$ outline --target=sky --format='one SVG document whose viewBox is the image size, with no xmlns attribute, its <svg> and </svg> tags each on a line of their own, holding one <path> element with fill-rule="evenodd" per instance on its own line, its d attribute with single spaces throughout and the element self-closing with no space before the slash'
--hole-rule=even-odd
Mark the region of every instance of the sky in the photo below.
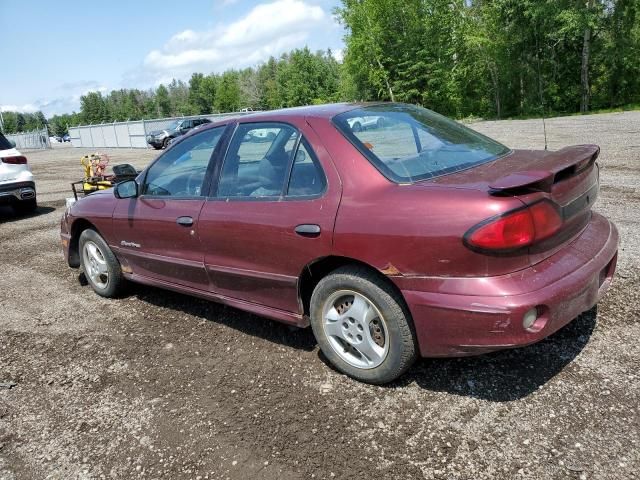
<svg viewBox="0 0 640 480">
<path fill-rule="evenodd" d="M 42 110 L 47 117 L 79 110 L 80 96 L 89 91 L 109 92 L 121 88 L 152 88 L 173 78 L 188 80 L 193 72 L 209 73 L 252 66 L 292 49 L 307 46 L 313 50 L 330 48 L 336 58 L 341 59 L 344 31 L 332 13 L 339 0 L 179 0 L 129 1 L 117 0 L 100 1 L 0 0 L 0 62 L 3 67 L 0 77 L 0 110 L 30 112 Z"/>
</svg>

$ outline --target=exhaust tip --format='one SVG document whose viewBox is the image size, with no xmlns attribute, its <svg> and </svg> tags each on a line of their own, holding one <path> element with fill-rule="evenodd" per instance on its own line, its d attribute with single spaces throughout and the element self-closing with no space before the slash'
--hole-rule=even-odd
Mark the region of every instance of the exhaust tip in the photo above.
<svg viewBox="0 0 640 480">
<path fill-rule="evenodd" d="M 36 192 L 32 189 L 22 189 L 20 192 L 20 197 L 23 201 L 24 200 L 32 199 L 36 197 Z"/>
</svg>

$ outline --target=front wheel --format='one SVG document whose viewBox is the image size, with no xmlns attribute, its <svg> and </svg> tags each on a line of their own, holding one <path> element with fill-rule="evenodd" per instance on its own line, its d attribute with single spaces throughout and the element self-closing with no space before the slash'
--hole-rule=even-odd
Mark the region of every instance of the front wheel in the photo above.
<svg viewBox="0 0 640 480">
<path fill-rule="evenodd" d="M 104 297 L 111 298 L 116 297 L 123 291 L 126 281 L 122 273 L 121 267 L 117 259 L 103 238 L 94 230 L 88 229 L 83 231 L 80 237 L 79 242 L 82 264 L 83 269 L 87 280 L 95 292 Z"/>
<path fill-rule="evenodd" d="M 411 366 L 417 357 L 417 348 L 411 318 L 402 298 L 384 279 L 364 268 L 350 266 L 338 269 L 320 281 L 313 292 L 311 300 L 311 326 L 320 347 L 326 358 L 340 371 L 358 380 L 375 384 L 382 384 L 395 380 Z"/>
</svg>

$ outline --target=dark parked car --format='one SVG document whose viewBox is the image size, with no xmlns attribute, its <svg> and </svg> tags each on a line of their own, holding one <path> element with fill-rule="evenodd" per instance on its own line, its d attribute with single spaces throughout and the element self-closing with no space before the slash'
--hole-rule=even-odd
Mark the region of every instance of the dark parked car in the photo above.
<svg viewBox="0 0 640 480">
<path fill-rule="evenodd" d="M 71 142 L 71 138 L 69 134 L 66 134 L 62 136 L 62 141 L 65 142 Z"/>
<path fill-rule="evenodd" d="M 210 299 L 300 327 L 310 326 L 326 358 L 340 371 L 365 382 L 384 383 L 399 377 L 418 356 L 463 356 L 535 343 L 558 330 L 599 300 L 611 282 L 617 260 L 618 234 L 614 224 L 591 209 L 598 193 L 597 145 L 567 147 L 556 152 L 512 150 L 449 119 L 419 107 L 384 103 L 326 105 L 253 114 L 216 123 L 191 133 L 160 156 L 134 180 L 81 199 L 64 214 L 61 225 L 62 244 L 70 267 L 82 267 L 94 291 L 109 298 L 121 294 L 126 279 Z M 353 130 L 351 119 L 383 118 L 379 128 Z"/>
<path fill-rule="evenodd" d="M 166 148 L 173 139 L 185 134 L 194 128 L 198 128 L 203 125 L 211 123 L 211 120 L 204 118 L 200 119 L 186 119 L 172 122 L 166 129 L 154 131 L 150 132 L 147 137 L 147 143 L 156 149 Z"/>
</svg>

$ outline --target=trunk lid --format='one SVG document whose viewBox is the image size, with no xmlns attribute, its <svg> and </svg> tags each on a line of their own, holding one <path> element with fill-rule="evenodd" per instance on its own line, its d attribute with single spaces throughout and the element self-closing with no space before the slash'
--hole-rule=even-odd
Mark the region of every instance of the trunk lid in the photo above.
<svg viewBox="0 0 640 480">
<path fill-rule="evenodd" d="M 598 193 L 598 168 L 596 162 L 600 149 L 595 145 L 581 145 L 564 148 L 555 152 L 515 150 L 506 156 L 465 171 L 437 178 L 432 183 L 451 187 L 472 189 L 484 191 L 491 197 L 516 197 L 526 206 L 542 200 L 549 200 L 557 205 L 563 221 L 561 229 L 553 236 L 529 247 L 530 264 L 535 264 L 551 255 L 573 240 L 587 224 L 591 215 L 591 209 Z"/>
</svg>

